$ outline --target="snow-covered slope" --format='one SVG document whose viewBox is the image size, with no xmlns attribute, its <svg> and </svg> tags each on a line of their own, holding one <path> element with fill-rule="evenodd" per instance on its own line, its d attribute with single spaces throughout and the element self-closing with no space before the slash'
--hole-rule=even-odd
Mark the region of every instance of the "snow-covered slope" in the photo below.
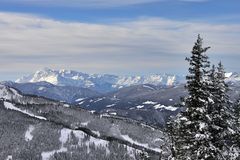
<svg viewBox="0 0 240 160">
<path fill-rule="evenodd" d="M 26 76 L 16 80 L 17 83 L 36 82 L 45 81 L 56 85 L 65 86 L 74 86 L 94 89 L 97 91 L 102 92 L 106 92 L 129 86 L 143 84 L 161 85 L 165 85 L 167 86 L 177 84 L 183 82 L 184 78 L 179 76 L 167 74 L 160 74 L 145 76 L 120 76 L 104 74 L 103 75 L 97 74 L 88 74 L 80 72 L 64 70 L 53 70 L 48 68 L 44 68 L 43 70 L 38 71 L 35 73 L 31 75 Z"/>
<path fill-rule="evenodd" d="M 68 103 L 72 103 L 76 101 L 77 100 L 92 97 L 98 96 L 99 95 L 98 93 L 87 88 L 78 87 L 70 86 L 58 86 L 51 84 L 47 82 L 26 83 L 16 83 L 8 81 L 4 82 L 0 82 L 0 84 L 14 88 L 15 88 L 21 91 L 22 93 L 27 94 L 40 96 L 59 101 L 63 101 Z"/>
<path fill-rule="evenodd" d="M 104 152 L 104 157 L 98 159 L 111 159 L 122 160 L 122 156 L 117 158 L 113 155 L 120 155 L 135 156 L 139 157 L 138 153 L 143 151 L 152 155 L 156 159 L 161 151 L 159 146 L 163 145 L 166 155 L 168 150 L 166 144 L 165 134 L 160 129 L 152 127 L 136 121 L 125 118 L 99 115 L 86 110 L 59 102 L 49 100 L 44 98 L 27 95 L 23 95 L 15 89 L 2 85 L 0 88 L 0 123 L 5 126 L 0 128 L 1 135 L 0 140 L 5 142 L 0 144 L 0 148 L 9 148 L 4 154 L 0 154 L 0 159 L 5 159 L 9 156 L 16 157 L 12 159 L 17 159 L 23 155 L 34 156 L 29 159 L 38 159 L 35 157 L 47 157 L 64 155 L 64 160 L 71 159 L 72 153 L 79 155 L 74 158 L 81 159 L 81 156 L 91 153 L 94 157 L 89 157 L 89 160 L 96 160 L 95 156 L 100 155 Z M 132 160 L 140 158 L 123 158 L 126 159 Z M 120 146 L 124 149 L 119 153 Z M 15 144 L 16 143 L 16 148 L 11 148 Z M 27 159 L 30 157 L 25 157 L 22 159 Z M 59 140 L 56 138 L 58 134 Z"/>
<path fill-rule="evenodd" d="M 235 83 L 240 82 L 240 73 L 234 72 L 230 72 L 225 74 L 226 80 L 228 82 L 230 82 Z"/>
<path fill-rule="evenodd" d="M 14 89 L 1 84 L 0 85 L 0 98 L 3 99 L 11 100 L 14 99 L 20 99 L 22 96 Z"/>
</svg>

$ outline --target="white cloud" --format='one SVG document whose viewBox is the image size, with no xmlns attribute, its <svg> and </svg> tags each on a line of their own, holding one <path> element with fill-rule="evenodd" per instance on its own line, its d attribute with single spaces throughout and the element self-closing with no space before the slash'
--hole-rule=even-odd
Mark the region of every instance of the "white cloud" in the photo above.
<svg viewBox="0 0 240 160">
<path fill-rule="evenodd" d="M 64 68 L 81 70 L 94 73 L 98 72 L 137 73 L 142 73 L 155 72 L 159 69 L 159 72 L 180 71 L 185 64 L 184 58 L 189 53 L 198 33 L 201 33 L 205 40 L 205 44 L 213 47 L 209 50 L 210 55 L 229 54 L 238 56 L 240 48 L 240 24 L 215 24 L 185 21 L 179 21 L 156 18 L 144 18 L 129 22 L 125 22 L 110 24 L 95 24 L 75 22 L 65 22 L 29 15 L 6 13 L 0 13 L 0 72 L 27 71 L 31 72 L 42 67 Z"/>
</svg>

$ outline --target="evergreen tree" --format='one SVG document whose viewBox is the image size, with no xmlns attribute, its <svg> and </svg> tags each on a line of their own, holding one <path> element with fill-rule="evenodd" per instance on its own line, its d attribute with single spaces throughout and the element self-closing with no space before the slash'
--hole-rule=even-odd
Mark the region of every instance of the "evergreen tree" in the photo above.
<svg viewBox="0 0 240 160">
<path fill-rule="evenodd" d="M 202 38 L 199 36 L 193 48 L 191 57 L 186 59 L 190 63 L 189 74 L 186 78 L 187 80 L 186 88 L 189 94 L 184 100 L 182 106 L 185 107 L 185 111 L 181 112 L 168 126 L 170 137 L 173 143 L 171 150 L 173 159 L 182 160 L 218 160 L 231 159 L 236 160 L 238 149 L 234 148 L 236 143 L 236 138 L 233 138 L 237 135 L 233 128 L 234 122 L 234 117 L 231 109 L 232 107 L 228 94 L 227 96 L 228 87 L 225 82 L 225 74 L 223 66 L 220 61 L 216 69 L 214 65 L 210 71 L 209 69 L 210 63 L 205 53 L 210 47 L 202 48 Z"/>
<path fill-rule="evenodd" d="M 215 158 L 218 159 L 223 159 L 227 157 L 226 151 L 229 155 L 231 144 L 232 146 L 234 141 L 232 138 L 235 134 L 233 127 L 234 122 L 234 118 L 232 109 L 232 105 L 229 99 L 229 97 L 227 93 L 229 89 L 225 82 L 225 72 L 222 63 L 220 62 L 217 67 L 217 71 L 215 71 L 215 67 L 212 68 L 211 73 L 211 83 L 210 87 L 211 95 L 212 95 L 211 99 L 213 103 L 208 109 L 208 115 L 209 115 L 211 119 L 211 123 L 209 126 L 209 131 L 211 134 L 211 139 L 212 147 L 214 150 Z"/>
<path fill-rule="evenodd" d="M 234 106 L 234 110 L 235 122 L 235 127 L 236 133 L 235 135 L 236 143 L 240 149 L 240 98 L 235 102 Z"/>
<path fill-rule="evenodd" d="M 190 65 L 189 70 L 189 74 L 186 78 L 187 80 L 186 89 L 188 90 L 189 96 L 184 99 L 183 106 L 187 109 L 176 117 L 176 118 L 169 126 L 173 143 L 172 151 L 174 159 L 181 160 L 214 159 L 213 149 L 210 142 L 211 136 L 209 132 L 208 127 L 211 122 L 210 116 L 208 114 L 208 108 L 212 103 L 211 99 L 208 97 L 212 97 L 209 88 L 210 81 L 209 79 L 210 75 L 209 66 L 210 68 L 210 63 L 205 53 L 210 47 L 203 48 L 202 45 L 203 42 L 201 37 L 198 34 L 198 38 L 192 50 L 192 55 L 190 58 L 186 58 Z"/>
</svg>

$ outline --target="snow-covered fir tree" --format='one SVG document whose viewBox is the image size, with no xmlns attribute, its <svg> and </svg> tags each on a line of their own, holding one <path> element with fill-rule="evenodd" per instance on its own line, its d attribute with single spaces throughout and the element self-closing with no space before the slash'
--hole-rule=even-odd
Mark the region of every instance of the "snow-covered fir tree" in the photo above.
<svg viewBox="0 0 240 160">
<path fill-rule="evenodd" d="M 235 136 L 236 140 L 236 144 L 238 144 L 239 149 L 240 147 L 240 96 L 239 98 L 234 104 L 234 109 L 235 123 L 235 128 L 236 132 L 237 132 Z"/>
<path fill-rule="evenodd" d="M 218 65 L 217 70 L 213 67 L 211 71 L 210 77 L 211 81 L 210 87 L 211 95 L 212 95 L 211 99 L 213 103 L 208 109 L 208 116 L 209 114 L 211 120 L 211 124 L 209 126 L 209 131 L 211 134 L 211 143 L 213 149 L 215 153 L 215 159 L 230 159 L 229 155 L 231 155 L 231 150 L 230 148 L 235 145 L 234 144 L 235 140 L 233 138 L 236 133 L 233 128 L 234 122 L 233 108 L 228 95 L 227 93 L 229 89 L 228 88 L 227 84 L 225 82 L 225 73 L 224 68 L 221 62 Z"/>
<path fill-rule="evenodd" d="M 234 133 L 231 127 L 231 120 L 230 122 L 231 115 L 229 99 L 226 93 L 227 89 L 227 86 L 224 81 L 224 72 L 222 64 L 220 63 L 216 70 L 214 66 L 210 71 L 210 63 L 205 53 L 210 47 L 203 48 L 202 43 L 202 38 L 199 36 L 193 48 L 191 57 L 186 59 L 190 64 L 188 77 L 186 77 L 187 81 L 186 88 L 189 94 L 184 100 L 182 104 L 186 111 L 181 112 L 168 126 L 171 138 L 173 143 L 172 148 L 172 159 L 181 160 L 211 160 L 226 159 L 231 148 L 232 143 L 229 137 Z"/>
<path fill-rule="evenodd" d="M 183 106 L 187 109 L 179 115 L 178 115 L 174 122 L 170 123 L 171 136 L 173 143 L 173 149 L 172 147 L 173 155 L 173 159 L 181 160 L 194 159 L 208 159 L 213 157 L 211 149 L 211 145 L 209 142 L 210 138 L 210 134 L 208 130 L 208 124 L 211 120 L 207 113 L 208 106 L 212 103 L 209 98 L 213 96 L 211 96 L 208 88 L 209 82 L 208 80 L 210 72 L 209 71 L 210 63 L 205 53 L 210 47 L 203 48 L 202 43 L 203 43 L 202 38 L 198 34 L 198 38 L 192 50 L 192 54 L 190 58 L 186 58 L 190 65 L 189 69 L 189 73 L 187 77 L 186 76 L 187 81 L 186 88 L 189 92 L 189 96 L 185 98 Z"/>
</svg>

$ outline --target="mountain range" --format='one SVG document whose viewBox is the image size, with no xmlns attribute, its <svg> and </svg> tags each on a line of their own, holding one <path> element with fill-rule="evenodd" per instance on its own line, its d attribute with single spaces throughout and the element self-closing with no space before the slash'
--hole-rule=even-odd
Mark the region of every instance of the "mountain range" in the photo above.
<svg viewBox="0 0 240 160">
<path fill-rule="evenodd" d="M 0 123 L 2 126 L 0 129 L 1 150 L 0 159 L 18 159 L 22 160 L 29 159 L 58 160 L 73 160 L 81 158 L 88 160 L 92 159 L 131 160 L 136 160 L 149 158 L 152 160 L 159 159 L 159 156 L 167 157 L 169 153 L 169 140 L 168 135 L 164 132 L 164 128 L 170 116 L 174 116 L 183 109 L 178 107 L 181 98 L 188 94 L 184 86 L 184 80 L 183 76 L 170 75 L 134 76 L 94 75 L 73 71 L 44 69 L 33 74 L 19 79 L 15 82 L 8 81 L 0 83 Z M 229 94 L 232 101 L 238 100 L 240 93 L 240 75 L 236 73 L 226 73 L 226 81 L 230 89 Z"/>
<path fill-rule="evenodd" d="M 158 74 L 146 76 L 119 76 L 107 74 L 88 74 L 80 72 L 68 70 L 53 70 L 48 68 L 44 68 L 44 69 L 37 71 L 33 74 L 28 75 L 18 79 L 14 82 L 19 83 L 24 83 L 31 82 L 31 83 L 44 81 L 55 85 L 62 86 L 70 86 L 88 88 L 94 90 L 98 92 L 104 93 L 117 90 L 118 89 L 130 86 L 142 84 L 162 85 L 166 86 L 170 86 L 185 82 L 184 81 L 184 76 L 180 76 L 168 74 Z"/>
<path fill-rule="evenodd" d="M 9 82 L 2 82 L 1 84 L 17 89 L 23 93 L 29 95 L 35 95 L 71 104 L 88 110 L 107 115 L 125 117 L 137 120 L 146 123 L 162 127 L 164 127 L 170 116 L 176 115 L 181 109 L 176 106 L 180 101 L 180 97 L 185 97 L 187 93 L 184 87 L 184 76 L 171 75 L 165 74 L 161 75 L 143 76 L 122 76 L 89 74 L 73 71 L 61 70 L 57 71 L 46 68 L 30 75 L 15 81 L 19 83 Z M 226 73 L 226 81 L 229 85 L 231 89 L 230 94 L 233 101 L 239 96 L 240 80 L 239 74 L 235 73 Z M 93 85 L 86 85 L 91 83 Z"/>
</svg>

